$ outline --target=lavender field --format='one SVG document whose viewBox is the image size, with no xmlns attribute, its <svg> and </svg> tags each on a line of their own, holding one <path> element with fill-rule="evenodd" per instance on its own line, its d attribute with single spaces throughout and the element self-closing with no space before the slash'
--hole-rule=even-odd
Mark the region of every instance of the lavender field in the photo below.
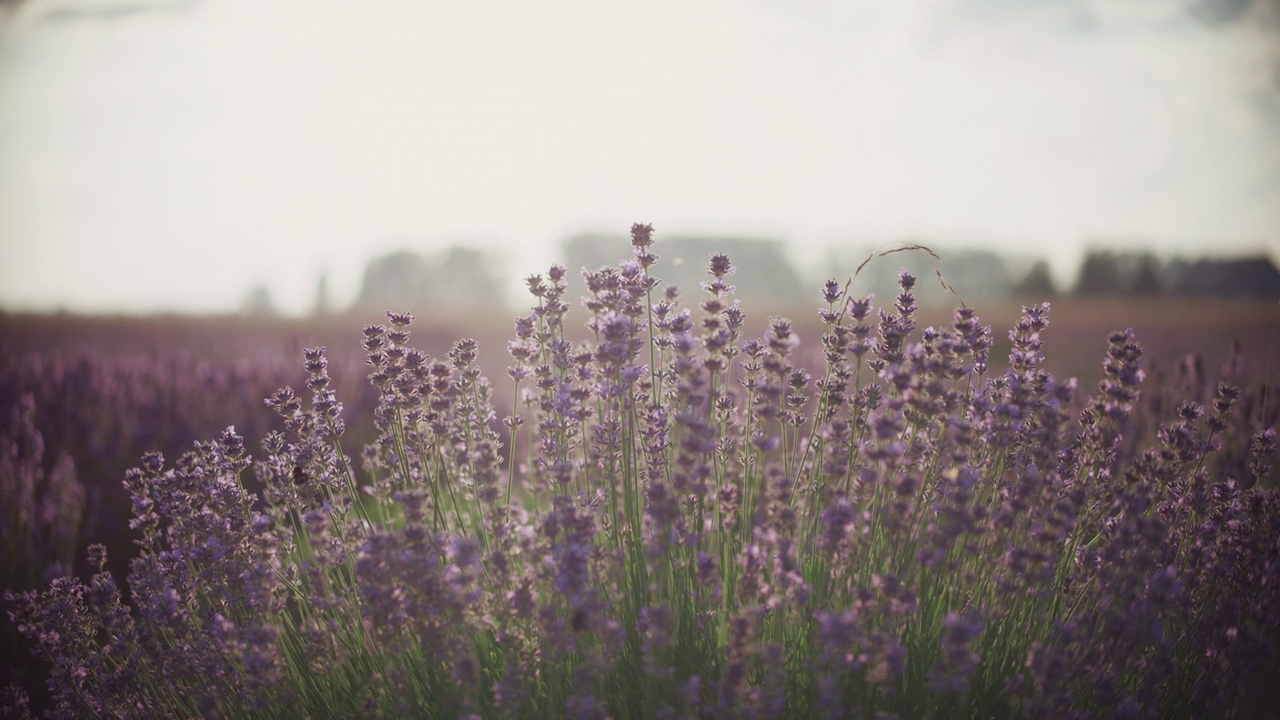
<svg viewBox="0 0 1280 720">
<path fill-rule="evenodd" d="M 362 329 L 341 317 L 308 325 L 0 319 L 0 498 L 4 498 L 0 714 L 51 717 L 797 718 L 1275 717 L 1271 688 L 1280 666 L 1280 509 L 1275 466 L 1278 308 L 1242 304 L 1050 305 L 1031 300 L 1019 310 L 960 307 L 946 315 L 916 308 L 916 278 L 904 271 L 897 298 L 850 297 L 844 278 L 814 290 L 815 308 L 782 308 L 793 320 L 742 311 L 730 257 L 710 256 L 704 286 L 674 290 L 649 275 L 656 253 L 650 226 L 634 225 L 629 259 L 585 274 L 588 298 L 568 298 L 565 267 L 528 279 L 532 308 L 513 323 L 420 317 L 396 311 Z"/>
</svg>

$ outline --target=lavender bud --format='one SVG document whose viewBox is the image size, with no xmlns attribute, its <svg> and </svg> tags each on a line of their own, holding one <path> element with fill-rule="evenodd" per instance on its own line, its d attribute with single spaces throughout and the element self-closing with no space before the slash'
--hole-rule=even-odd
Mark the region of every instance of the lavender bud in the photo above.
<svg viewBox="0 0 1280 720">
<path fill-rule="evenodd" d="M 653 226 L 649 224 L 644 224 L 636 223 L 631 226 L 631 242 L 634 248 L 648 248 L 652 243 Z"/>
</svg>

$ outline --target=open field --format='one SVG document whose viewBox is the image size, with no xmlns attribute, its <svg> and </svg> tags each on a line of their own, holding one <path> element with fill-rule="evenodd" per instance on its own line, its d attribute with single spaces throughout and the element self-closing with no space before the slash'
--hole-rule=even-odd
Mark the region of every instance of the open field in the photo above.
<svg viewBox="0 0 1280 720">
<path fill-rule="evenodd" d="M 1147 362 L 1162 364 L 1189 353 L 1203 354 L 1211 367 L 1226 359 L 1235 340 L 1241 343 L 1245 361 L 1257 369 L 1280 363 L 1280 303 L 1273 301 L 1233 301 L 1204 298 L 1082 298 L 1068 296 L 1048 299 L 1053 308 L 1045 367 L 1056 375 L 1097 380 L 1107 331 L 1132 327 L 1146 350 Z M 303 347 L 326 344 L 331 352 L 359 354 L 359 331 L 365 324 L 386 322 L 385 315 L 336 314 L 320 318 L 271 318 L 172 316 L 152 317 L 0 314 L 0 349 L 19 351 L 71 353 L 82 348 L 114 355 L 136 355 L 151 352 L 180 352 L 221 362 L 275 354 L 294 361 Z M 488 375 L 498 382 L 508 361 L 504 348 L 512 333 L 512 318 L 526 311 L 501 308 L 439 317 L 417 308 L 416 345 L 433 354 L 442 354 L 458 337 L 476 337 L 483 346 L 481 361 Z M 749 333 L 763 333 L 769 315 L 784 315 L 795 322 L 803 338 L 812 341 L 822 332 L 815 313 L 819 305 L 786 308 L 764 307 L 744 299 Z M 1044 297 L 975 305 L 979 317 L 995 329 L 1012 327 L 1022 304 L 1042 302 Z M 951 324 L 952 308 L 921 308 L 919 326 Z M 585 335 L 585 312 L 574 306 L 566 322 L 567 330 Z M 997 361 L 1005 354 L 994 352 Z"/>
<path fill-rule="evenodd" d="M 415 319 L 409 346 L 439 361 L 444 384 L 402 398 L 386 376 L 371 384 L 365 327 L 388 318 L 341 315 L 308 319 L 0 315 L 0 406 L 5 414 L 5 493 L 33 493 L 28 516 L 13 509 L 5 528 L 4 589 L 36 589 L 64 570 L 90 578 L 89 545 L 105 545 L 104 565 L 126 593 L 178 589 L 184 610 L 160 623 L 203 640 L 257 628 L 273 639 L 270 657 L 237 656 L 219 639 L 199 663 L 227 663 L 225 691 L 243 694 L 221 712 L 286 715 L 307 707 L 377 708 L 379 712 L 658 716 L 667 711 L 731 717 L 776 706 L 785 715 L 881 708 L 909 717 L 1019 715 L 1125 701 L 1170 718 L 1227 708 L 1251 713 L 1257 699 L 1247 687 L 1214 686 L 1196 655 L 1209 648 L 1234 672 L 1249 674 L 1280 658 L 1275 600 L 1226 609 L 1207 587 L 1219 580 L 1251 593 L 1270 569 L 1217 577 L 1193 566 L 1226 551 L 1193 535 L 1219 509 L 1182 509 L 1207 481 L 1274 486 L 1275 472 L 1251 461 L 1278 411 L 1271 385 L 1280 379 L 1280 305 L 1199 300 L 1055 299 L 1043 332 L 1013 304 L 975 308 L 991 331 L 987 374 L 972 373 L 983 343 L 948 310 L 887 310 L 913 325 L 896 356 L 872 314 L 862 326 L 882 344 L 831 364 L 819 339 L 834 332 L 811 308 L 748 313 L 731 345 L 761 337 L 759 361 L 787 371 L 743 370 L 741 354 L 719 368 L 713 330 L 735 322 L 687 298 L 695 324 L 665 326 L 650 369 L 649 337 L 617 295 L 596 299 L 613 310 L 535 311 L 517 344 L 536 359 L 515 363 L 506 346 L 521 327 L 504 311 Z M 281 564 L 303 573 L 282 585 L 265 577 L 260 601 L 236 600 L 235 578 L 214 566 L 168 569 L 230 584 L 224 599 L 160 571 L 129 570 L 138 538 L 151 556 L 200 539 L 162 533 L 197 521 L 191 497 L 130 529 L 125 474 L 156 450 L 171 464 L 197 441 L 213 440 L 180 471 L 237 478 L 250 495 L 224 497 L 226 517 L 275 517 L 268 558 L 234 527 L 222 542 L 246 542 L 239 573 Z M 442 634 L 433 650 L 379 625 L 377 583 L 397 584 L 392 554 L 376 569 L 350 564 L 383 548 L 435 557 L 414 573 L 458 566 L 471 584 L 419 598 L 474 636 L 427 624 L 417 631 Z M 970 338 L 945 368 L 925 364 L 906 351 L 928 325 Z M 1163 629 L 1154 635 L 1111 637 L 1127 619 L 1102 610 L 1110 600 L 1141 604 Z M 334 390 L 341 412 L 263 402 L 286 384 L 306 396 Z M 36 688 L 33 666 L 15 659 L 20 642 L 6 617 L 3 679 Z M 500 553 L 544 554 L 552 575 L 518 562 L 491 588 Z M 823 375 L 866 387 L 876 381 L 862 364 L 880 358 L 879 401 L 849 388 L 821 389 Z M 305 656 L 304 640 L 346 646 L 323 671 Z M 1253 645 L 1221 649 L 1216 625 L 1229 615 Z M 266 662 L 285 693 L 259 688 L 243 669 L 247 662 Z M 135 492 L 159 499 L 163 471 L 151 466 L 131 480 Z M 1136 512 L 1183 542 L 1171 548 L 1148 546 L 1156 526 L 1129 526 Z M 557 364 L 558 332 L 592 352 Z M 33 595 L 22 610 L 29 626 L 56 622 Z M 536 607 L 518 618 L 502 598 L 522 587 Z M 1214 410 L 1219 378 L 1239 388 L 1234 408 Z M 320 495 L 277 487 L 291 472 L 325 488 Z M 529 404 L 514 408 L 510 365 L 521 367 Z M 308 611 L 339 629 L 326 641 L 307 634 Z M 381 687 L 352 672 L 381 662 L 394 675 Z M 441 556 L 404 534 L 417 523 L 431 529 Z M 1081 411 L 1110 419 L 1097 436 L 1075 425 Z M 1142 358 L 1124 356 L 1127 341 L 1107 334 L 1132 327 Z M 330 580 L 301 581 L 311 563 L 332 563 Z M 1115 661 L 1137 652 L 1146 670 L 1117 674 Z M 1041 371 L 1060 379 L 1079 377 L 1079 391 L 1062 395 Z M 462 674 L 431 664 L 437 651 L 472 669 Z M 1263 532 L 1279 519 L 1254 513 L 1243 532 Z M 318 550 L 320 537 L 345 537 L 332 558 Z M 1110 382 L 1117 397 L 1093 407 L 1099 381 Z M 561 404 L 579 390 L 591 409 L 585 414 Z M 513 496 L 529 516 L 523 526 L 503 507 Z M 121 691 L 93 685 L 103 703 L 124 702 Z M 356 485 L 380 489 L 375 498 L 349 503 Z M 1055 663 L 1082 663 L 1080 671 L 1054 680 Z M 491 396 L 473 383 L 470 366 L 492 380 Z M 797 345 L 769 314 L 792 317 Z M 1258 491 L 1258 508 L 1276 508 L 1275 490 Z M 523 417 L 513 446 L 501 420 Z M 1176 412 L 1183 401 L 1201 407 L 1205 420 Z M 840 642 L 863 648 L 857 660 L 844 662 Z M 136 663 L 156 662 L 138 635 Z M 382 528 L 359 547 L 366 517 Z M 341 444 L 319 425 L 343 421 Z M 525 694 L 504 707 L 504 682 Z M 419 401 L 427 411 L 421 427 L 408 413 Z M 1263 547 L 1258 561 L 1276 564 L 1275 549 Z M 1143 450 L 1162 447 L 1171 455 L 1143 459 Z M 139 608 L 130 633 L 150 622 Z M 476 338 L 475 357 L 455 340 Z M 1039 503 L 1050 515 L 1020 517 Z M 446 493 L 448 477 L 470 479 Z M 1127 472 L 1128 489 L 1108 484 Z M 1141 388 L 1132 398 L 1116 382 Z"/>
</svg>

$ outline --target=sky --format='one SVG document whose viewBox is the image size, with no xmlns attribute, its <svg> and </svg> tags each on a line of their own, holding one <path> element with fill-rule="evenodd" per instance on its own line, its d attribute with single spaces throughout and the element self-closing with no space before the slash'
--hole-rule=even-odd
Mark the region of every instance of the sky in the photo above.
<svg viewBox="0 0 1280 720">
<path fill-rule="evenodd" d="M 286 312 L 310 308 L 322 271 L 339 306 L 353 299 L 368 259 L 400 247 L 428 251 L 458 242 L 492 251 L 504 274 L 517 279 L 557 259 L 560 240 L 579 232 L 625 233 L 633 222 L 653 223 L 657 234 L 737 234 L 785 240 L 805 270 L 819 264 L 823 249 L 919 238 L 940 247 L 981 245 L 1051 259 L 1060 278 L 1070 279 L 1085 248 L 1101 243 L 1186 254 L 1266 252 L 1280 261 L 1280 0 L 544 0 L 369 0 L 0 0 L 0 309 L 104 312 L 221 312 L 234 310 L 252 286 L 263 284 Z"/>
</svg>

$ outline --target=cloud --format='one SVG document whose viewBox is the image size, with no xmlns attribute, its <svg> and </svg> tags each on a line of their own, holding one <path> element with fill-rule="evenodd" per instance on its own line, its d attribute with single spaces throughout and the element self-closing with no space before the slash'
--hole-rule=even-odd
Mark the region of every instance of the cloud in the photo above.
<svg viewBox="0 0 1280 720">
<path fill-rule="evenodd" d="M 60 23 L 84 21 L 117 21 L 154 13 L 178 13 L 188 11 L 197 4 L 200 0 L 158 0 L 151 2 L 76 2 L 55 7 L 45 12 L 40 18 L 41 23 Z"/>
<path fill-rule="evenodd" d="M 1190 16 L 1208 25 L 1219 26 L 1241 21 L 1255 3 L 1255 0 L 1198 0 L 1188 8 Z"/>
<path fill-rule="evenodd" d="M 1066 34 L 1086 34 L 1096 31 L 1101 25 L 1088 0 L 957 0 L 950 9 L 951 19 L 963 22 L 973 22 L 985 24 L 997 24 L 1031 22 L 1043 28 Z"/>
</svg>

